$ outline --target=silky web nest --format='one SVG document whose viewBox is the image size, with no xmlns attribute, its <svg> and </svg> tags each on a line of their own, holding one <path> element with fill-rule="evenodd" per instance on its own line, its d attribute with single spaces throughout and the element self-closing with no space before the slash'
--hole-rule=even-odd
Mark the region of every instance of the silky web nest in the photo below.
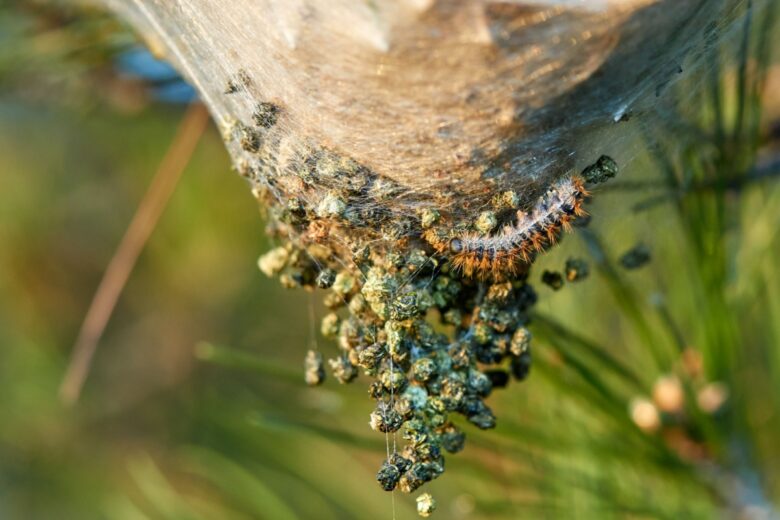
<svg viewBox="0 0 780 520">
<path fill-rule="evenodd" d="M 274 203 L 307 214 L 315 229 L 286 228 L 286 235 L 331 236 L 331 247 L 339 248 L 358 239 L 371 241 L 415 235 L 419 212 L 435 208 L 454 225 L 471 223 L 498 192 L 515 191 L 522 206 L 528 206 L 555 181 L 607 154 L 626 166 L 634 154 L 635 127 L 628 131 L 620 121 L 669 117 L 666 93 L 673 83 L 705 66 L 706 47 L 731 30 L 744 2 L 712 0 L 511 1 L 355 0 L 194 0 L 164 1 L 106 0 L 136 26 L 152 49 L 173 63 L 196 88 L 221 128 L 237 169 Z M 408 227 L 388 234 L 385 225 Z"/>
<path fill-rule="evenodd" d="M 537 297 L 527 273 L 537 254 L 554 244 L 563 230 L 584 221 L 591 187 L 630 167 L 644 133 L 673 124 L 687 96 L 700 96 L 698 80 L 710 70 L 714 48 L 733 34 L 741 19 L 769 2 L 730 0 L 491 1 L 487 0 L 105 0 L 138 28 L 150 48 L 173 63 L 195 87 L 222 131 L 235 166 L 268 210 L 269 231 L 281 244 L 260 259 L 260 269 L 288 286 L 327 289 L 321 333 L 336 342 L 340 350 L 327 364 L 338 381 L 349 382 L 362 373 L 370 377 L 369 394 L 377 402 L 368 424 L 385 435 L 402 435 L 407 444 L 384 460 L 376 477 L 383 489 L 412 492 L 444 471 L 443 453 L 462 449 L 465 435 L 450 417 L 459 413 L 477 428 L 493 428 L 497 420 L 485 400 L 493 389 L 527 376 L 530 365 L 530 311 Z M 318 350 L 306 354 L 306 382 L 319 385 L 325 376 L 325 360 Z M 571 258 L 565 270 L 568 283 L 585 277 L 588 266 Z M 554 289 L 564 283 L 562 275 L 547 272 L 542 278 Z M 674 136 L 684 146 L 685 132 Z M 680 81 L 691 88 L 672 89 Z"/>
</svg>

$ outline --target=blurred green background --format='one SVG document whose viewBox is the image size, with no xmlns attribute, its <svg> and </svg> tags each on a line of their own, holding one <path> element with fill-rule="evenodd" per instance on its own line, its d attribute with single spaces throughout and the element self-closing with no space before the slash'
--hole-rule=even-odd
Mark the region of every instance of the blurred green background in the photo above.
<svg viewBox="0 0 780 520">
<path fill-rule="evenodd" d="M 318 295 L 287 291 L 258 272 L 255 259 L 268 248 L 258 207 L 245 182 L 234 173 L 215 127 L 206 132 L 129 280 L 102 339 L 80 401 L 71 408 L 56 398 L 75 338 L 98 283 L 181 121 L 187 95 L 173 79 L 150 78 L 147 69 L 126 64 L 134 36 L 104 13 L 59 3 L 26 1 L 0 6 L 0 518 L 263 518 L 278 519 L 393 518 L 415 518 L 413 497 L 383 493 L 373 479 L 385 451 L 384 438 L 367 427 L 372 405 L 363 382 L 310 389 L 303 384 L 302 357 L 312 340 L 309 307 L 322 317 Z M 556 292 L 540 284 L 532 377 L 489 398 L 499 420 L 495 431 L 481 432 L 465 425 L 468 439 L 464 453 L 448 457 L 446 475 L 425 487 L 438 499 L 437 518 L 776 518 L 780 499 L 780 280 L 776 267 L 780 246 L 780 190 L 772 178 L 779 172 L 776 121 L 780 84 L 769 56 L 774 9 L 737 32 L 747 36 L 710 57 L 735 66 L 712 80 L 708 96 L 681 116 L 703 134 L 688 150 L 666 151 L 678 127 L 663 128 L 632 165 L 634 170 L 595 199 L 596 226 L 569 239 L 541 260 L 534 273 L 561 268 L 569 256 L 589 258 L 592 274 L 587 280 Z M 651 262 L 641 270 L 625 270 L 617 259 L 638 241 L 650 246 Z M 337 347 L 319 339 L 326 357 Z"/>
</svg>

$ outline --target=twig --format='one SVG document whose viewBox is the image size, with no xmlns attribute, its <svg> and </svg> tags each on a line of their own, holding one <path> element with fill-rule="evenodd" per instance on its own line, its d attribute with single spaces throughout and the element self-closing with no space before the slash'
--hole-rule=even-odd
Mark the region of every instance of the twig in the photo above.
<svg viewBox="0 0 780 520">
<path fill-rule="evenodd" d="M 187 110 L 174 138 L 117 249 L 108 266 L 91 302 L 73 349 L 68 367 L 59 390 L 59 397 L 64 404 L 71 405 L 78 400 L 99 341 L 111 316 L 120 295 L 145 245 L 167 204 L 205 129 L 209 119 L 208 112 L 202 104 L 194 103 Z"/>
</svg>

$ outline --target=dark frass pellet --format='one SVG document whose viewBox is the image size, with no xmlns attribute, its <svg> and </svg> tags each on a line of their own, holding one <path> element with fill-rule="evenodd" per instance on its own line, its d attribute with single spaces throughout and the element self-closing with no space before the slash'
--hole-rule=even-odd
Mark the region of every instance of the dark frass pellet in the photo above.
<svg viewBox="0 0 780 520">
<path fill-rule="evenodd" d="M 525 310 L 536 304 L 538 297 L 536 292 L 532 285 L 528 283 L 524 283 L 520 288 L 516 290 L 515 298 L 518 306 L 520 309 Z"/>
<path fill-rule="evenodd" d="M 589 166 L 582 171 L 582 176 L 589 184 L 596 184 L 604 182 L 616 176 L 618 172 L 618 167 L 616 162 L 608 156 L 604 155 L 599 158 L 595 163 Z"/>
<path fill-rule="evenodd" d="M 524 380 L 529 375 L 531 364 L 531 356 L 530 352 L 525 352 L 517 357 L 513 358 L 510 365 L 513 376 L 520 381 Z"/>
<path fill-rule="evenodd" d="M 412 403 L 410 399 L 404 396 L 396 397 L 394 407 L 397 413 L 401 416 L 404 421 L 408 420 L 412 418 L 414 414 L 414 408 Z"/>
<path fill-rule="evenodd" d="M 436 374 L 437 369 L 435 361 L 429 358 L 420 358 L 412 365 L 413 376 L 416 380 L 423 383 L 427 381 Z"/>
<path fill-rule="evenodd" d="M 319 288 L 326 289 L 330 288 L 333 284 L 336 278 L 336 273 L 333 269 L 325 268 L 319 272 L 315 281 L 316 284 Z"/>
<path fill-rule="evenodd" d="M 394 464 L 389 461 L 385 461 L 380 468 L 377 474 L 376 479 L 384 491 L 393 491 L 396 487 L 401 477 L 402 471 Z"/>
<path fill-rule="evenodd" d="M 251 78 L 245 69 L 239 69 L 237 73 L 230 78 L 228 80 L 224 89 L 224 94 L 233 94 L 238 92 L 243 89 L 246 89 L 252 82 Z"/>
<path fill-rule="evenodd" d="M 486 376 L 491 380 L 492 387 L 497 388 L 502 388 L 506 387 L 509 381 L 509 374 L 506 370 L 498 369 L 490 370 L 485 372 Z"/>
<path fill-rule="evenodd" d="M 369 424 L 374 431 L 385 433 L 390 433 L 398 431 L 403 424 L 404 420 L 402 416 L 388 403 L 380 402 L 375 410 L 371 414 Z"/>
<path fill-rule="evenodd" d="M 377 381 L 373 381 L 369 386 L 368 391 L 369 397 L 375 400 L 382 399 L 386 394 L 384 387 L 381 382 Z"/>
<path fill-rule="evenodd" d="M 558 271 L 553 271 L 545 270 L 542 275 L 541 280 L 547 286 L 556 291 L 562 288 L 564 283 L 562 275 Z"/>
<path fill-rule="evenodd" d="M 295 226 L 305 224 L 306 222 L 306 207 L 303 201 L 297 197 L 292 197 L 286 204 L 281 219 L 285 222 Z"/>
<path fill-rule="evenodd" d="M 420 462 L 414 462 L 411 466 L 402 476 L 399 482 L 399 489 L 403 492 L 408 493 L 412 493 L 425 483 L 430 481 L 434 478 L 435 472 L 432 463 Z"/>
<path fill-rule="evenodd" d="M 453 369 L 457 370 L 468 367 L 472 361 L 472 352 L 473 352 L 465 342 L 458 342 L 448 348 L 448 354 Z"/>
<path fill-rule="evenodd" d="M 455 426 L 451 424 L 447 424 L 442 427 L 442 431 L 440 432 L 441 444 L 443 449 L 450 453 L 456 453 L 462 450 L 465 444 L 465 434 Z"/>
<path fill-rule="evenodd" d="M 476 399 L 470 399 L 464 404 L 465 412 L 467 419 L 481 429 L 491 429 L 495 427 L 496 423 L 496 418 L 492 411 L 482 400 Z"/>
<path fill-rule="evenodd" d="M 621 265 L 626 269 L 631 270 L 641 268 L 651 260 L 650 248 L 641 242 L 633 247 L 621 256 L 620 261 Z"/>
<path fill-rule="evenodd" d="M 405 472 L 411 465 L 412 462 L 400 454 L 398 453 L 393 453 L 390 458 L 390 463 L 394 465 L 398 468 L 401 473 Z"/>
<path fill-rule="evenodd" d="M 280 111 L 280 107 L 270 102 L 260 102 L 256 107 L 252 115 L 252 118 L 256 126 L 267 129 L 275 125 L 277 121 Z"/>
<path fill-rule="evenodd" d="M 367 346 L 360 351 L 358 355 L 358 365 L 363 368 L 368 369 L 375 369 L 386 354 L 384 347 L 378 343 L 374 343 Z"/>
<path fill-rule="evenodd" d="M 486 374 L 478 370 L 471 370 L 469 373 L 467 383 L 467 390 L 470 392 L 478 395 L 484 397 L 488 396 L 491 392 L 493 387 L 491 380 Z"/>
<path fill-rule="evenodd" d="M 358 373 L 356 367 L 354 366 L 346 355 L 342 355 L 328 361 L 334 377 L 342 384 L 348 383 L 357 377 Z"/>
<path fill-rule="evenodd" d="M 564 272 L 565 270 L 565 276 L 567 281 L 572 282 L 580 281 L 586 278 L 589 273 L 589 267 L 586 261 L 578 258 L 571 258 L 566 261 Z"/>
<path fill-rule="evenodd" d="M 240 140 L 239 142 L 242 149 L 251 153 L 257 153 L 260 149 L 262 143 L 260 134 L 254 129 L 247 127 L 242 127 L 240 134 Z"/>
<path fill-rule="evenodd" d="M 395 299 L 391 305 L 390 312 L 390 318 L 399 321 L 404 321 L 412 318 L 418 315 L 420 311 L 418 303 L 418 298 L 416 293 L 407 293 Z"/>
<path fill-rule="evenodd" d="M 379 380 L 384 386 L 387 391 L 397 394 L 404 390 L 408 382 L 406 375 L 402 370 L 396 369 L 391 370 L 389 369 L 385 369 L 379 375 Z"/>
<path fill-rule="evenodd" d="M 223 92 L 226 94 L 233 94 L 239 91 L 239 87 L 233 79 L 229 79 L 226 85 Z"/>
</svg>

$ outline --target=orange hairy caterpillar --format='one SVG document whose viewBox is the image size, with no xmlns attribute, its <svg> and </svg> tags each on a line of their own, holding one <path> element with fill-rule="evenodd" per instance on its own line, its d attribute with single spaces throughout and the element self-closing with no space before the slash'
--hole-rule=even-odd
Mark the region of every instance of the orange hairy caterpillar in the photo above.
<svg viewBox="0 0 780 520">
<path fill-rule="evenodd" d="M 514 225 L 507 225 L 495 234 L 483 234 L 476 232 L 467 232 L 454 235 L 443 235 L 433 230 L 426 231 L 423 237 L 438 253 L 449 257 L 454 267 L 468 277 L 475 276 L 480 279 L 492 278 L 499 280 L 518 274 L 522 267 L 531 263 L 534 254 L 554 244 L 561 229 L 570 231 L 572 221 L 578 217 L 586 215 L 582 204 L 589 194 L 584 185 L 585 181 L 581 177 L 573 176 L 561 181 L 545 193 L 530 212 L 518 211 Z"/>
</svg>

